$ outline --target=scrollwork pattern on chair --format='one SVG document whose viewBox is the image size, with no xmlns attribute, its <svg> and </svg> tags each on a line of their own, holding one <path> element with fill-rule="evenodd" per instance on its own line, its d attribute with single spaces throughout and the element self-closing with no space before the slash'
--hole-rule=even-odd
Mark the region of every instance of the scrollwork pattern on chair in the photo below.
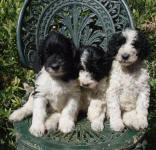
<svg viewBox="0 0 156 150">
<path fill-rule="evenodd" d="M 127 27 L 133 28 L 133 23 L 129 15 L 129 11 L 126 6 L 124 0 L 31 0 L 27 0 L 27 5 L 24 9 L 24 14 L 22 17 L 21 37 L 21 41 L 22 49 L 19 51 L 22 51 L 25 59 L 29 67 L 31 67 L 31 63 L 33 59 L 34 51 L 45 38 L 51 30 L 57 30 L 68 36 L 72 38 L 77 48 L 83 45 L 98 45 L 102 47 L 107 52 L 107 42 L 110 37 L 112 33 L 120 31 Z"/>
</svg>

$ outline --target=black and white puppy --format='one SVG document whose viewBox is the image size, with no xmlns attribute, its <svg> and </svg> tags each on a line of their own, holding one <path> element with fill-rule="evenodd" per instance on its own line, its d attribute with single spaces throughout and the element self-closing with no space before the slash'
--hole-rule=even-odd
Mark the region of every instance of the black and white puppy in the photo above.
<svg viewBox="0 0 156 150">
<path fill-rule="evenodd" d="M 149 55 L 150 51 L 150 47 L 148 42 L 146 38 L 140 33 L 135 30 L 127 29 L 122 32 L 114 34 L 112 38 L 109 43 L 109 49 L 114 50 L 118 52 L 113 63 L 112 68 L 110 74 L 109 89 L 108 87 L 107 94 L 108 110 L 110 118 L 110 126 L 113 130 L 118 131 L 122 130 L 124 127 L 124 125 L 133 128 L 137 130 L 146 128 L 148 125 L 147 117 L 148 113 L 149 101 L 150 92 L 149 79 L 149 75 L 147 70 L 144 65 L 143 60 Z"/>
<path fill-rule="evenodd" d="M 30 96 L 28 102 L 21 108 L 17 112 L 17 110 L 10 116 L 10 120 L 14 121 L 18 121 L 19 119 L 18 117 L 21 115 L 20 119 L 22 119 L 28 115 L 33 114 L 32 120 L 32 124 L 30 128 L 30 132 L 35 136 L 39 137 L 43 135 L 46 129 L 52 129 L 50 128 L 56 129 L 58 120 L 59 118 L 59 127 L 58 127 L 61 132 L 66 133 L 70 132 L 74 129 L 75 125 L 74 120 L 75 122 L 78 112 L 79 105 L 80 99 L 80 89 L 77 81 L 78 75 L 76 50 L 72 41 L 63 35 L 59 33 L 53 31 L 44 41 L 38 50 L 35 58 L 34 65 L 34 69 L 37 74 L 36 76 L 34 93 L 33 94 L 33 98 Z M 47 121 L 48 122 L 44 122 L 47 116 L 47 105 L 51 108 L 52 112 L 53 112 Z"/>
<path fill-rule="evenodd" d="M 81 51 L 80 62 L 80 67 L 79 78 L 78 78 L 81 88 L 82 86 L 81 95 L 81 104 L 82 102 L 81 108 L 84 112 L 88 110 L 87 116 L 91 123 L 91 128 L 95 131 L 102 131 L 104 128 L 103 122 L 105 117 L 106 109 L 106 99 L 105 99 L 107 87 L 108 87 L 108 78 L 109 72 L 111 68 L 112 62 L 116 52 L 114 51 L 110 51 L 106 52 L 101 48 L 96 47 L 92 46 L 85 46 L 81 48 L 80 53 Z"/>
</svg>

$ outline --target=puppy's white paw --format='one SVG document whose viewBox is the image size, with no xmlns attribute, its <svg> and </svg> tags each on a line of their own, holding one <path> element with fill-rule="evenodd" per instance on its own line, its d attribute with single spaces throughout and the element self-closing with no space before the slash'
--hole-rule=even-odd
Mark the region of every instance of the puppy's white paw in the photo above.
<svg viewBox="0 0 156 150">
<path fill-rule="evenodd" d="M 75 123 L 72 121 L 68 119 L 60 119 L 59 124 L 59 130 L 64 133 L 68 133 L 74 130 L 75 126 Z"/>
<path fill-rule="evenodd" d="M 23 118 L 24 120 L 25 115 L 23 111 L 20 110 L 22 109 L 18 109 L 16 110 L 9 116 L 9 120 L 13 122 L 17 122 L 22 120 Z"/>
<path fill-rule="evenodd" d="M 29 130 L 31 134 L 37 137 L 39 137 L 43 136 L 45 132 L 45 128 L 44 124 L 34 124 L 36 125 L 31 125 L 31 126 Z"/>
<path fill-rule="evenodd" d="M 45 124 L 45 128 L 49 131 L 53 131 L 57 130 L 57 128 L 58 122 L 54 121 L 56 122 L 51 122 L 51 120 L 46 120 Z"/>
<path fill-rule="evenodd" d="M 97 132 L 103 131 L 104 127 L 104 125 L 102 121 L 96 120 L 92 122 L 91 121 L 91 126 L 92 130 L 96 131 Z"/>
<path fill-rule="evenodd" d="M 147 117 L 142 116 L 144 117 L 138 115 L 136 112 L 137 111 L 133 111 L 129 112 L 125 112 L 123 115 L 123 121 L 125 125 L 136 130 L 143 129 L 148 127 L 148 124 Z"/>
<path fill-rule="evenodd" d="M 122 131 L 124 129 L 124 125 L 121 119 L 119 119 L 117 120 L 111 121 L 110 124 L 110 128 L 115 131 Z"/>
<path fill-rule="evenodd" d="M 137 116 L 137 115 L 135 111 L 130 111 L 132 112 L 125 112 L 123 115 L 123 121 L 126 126 L 130 128 L 133 128 L 137 130 L 139 129 L 137 123 L 138 125 Z"/>
<path fill-rule="evenodd" d="M 148 127 L 148 122 L 146 117 L 142 117 L 144 118 L 138 118 L 138 127 L 136 128 L 143 129 L 144 129 Z M 138 115 L 138 117 L 139 117 L 139 116 Z"/>
</svg>

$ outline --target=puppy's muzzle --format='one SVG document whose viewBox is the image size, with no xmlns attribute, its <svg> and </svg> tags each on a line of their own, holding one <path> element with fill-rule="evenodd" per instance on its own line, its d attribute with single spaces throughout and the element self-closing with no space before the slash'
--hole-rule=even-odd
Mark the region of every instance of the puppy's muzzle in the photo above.
<svg viewBox="0 0 156 150">
<path fill-rule="evenodd" d="M 88 83 L 82 83 L 82 86 L 85 87 L 89 87 L 90 84 Z"/>
<path fill-rule="evenodd" d="M 56 71 L 59 69 L 59 65 L 57 64 L 53 64 L 52 63 L 51 68 Z"/>
<path fill-rule="evenodd" d="M 129 54 L 125 53 L 123 54 L 122 55 L 122 59 L 124 60 L 128 60 L 130 56 Z"/>
</svg>

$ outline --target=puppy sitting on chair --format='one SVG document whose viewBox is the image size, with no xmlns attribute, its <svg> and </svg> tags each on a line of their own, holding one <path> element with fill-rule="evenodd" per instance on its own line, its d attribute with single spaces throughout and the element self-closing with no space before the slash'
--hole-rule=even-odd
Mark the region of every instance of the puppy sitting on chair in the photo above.
<svg viewBox="0 0 156 150">
<path fill-rule="evenodd" d="M 80 51 L 80 68 L 79 77 L 78 79 L 82 88 L 81 91 L 81 103 L 80 109 L 84 111 L 88 111 L 87 116 L 89 120 L 91 123 L 91 128 L 95 131 L 102 131 L 104 128 L 104 124 L 103 124 L 106 112 L 106 98 L 105 96 L 108 85 L 108 78 L 109 72 L 111 68 L 112 62 L 115 55 L 115 51 L 111 51 L 105 52 L 102 48 L 91 46 L 83 46 Z"/>
<path fill-rule="evenodd" d="M 16 111 L 11 115 L 9 119 L 13 121 L 18 121 L 29 115 L 33 114 L 32 120 L 32 124 L 30 128 L 30 132 L 35 136 L 39 137 L 44 134 L 46 128 L 56 128 L 59 117 L 59 127 L 58 127 L 61 132 L 66 133 L 70 132 L 74 129 L 75 125 L 74 121 L 75 121 L 78 113 L 80 98 L 80 89 L 77 80 L 78 76 L 77 61 L 76 50 L 71 40 L 62 35 L 58 33 L 53 31 L 45 40 L 37 52 L 36 58 L 34 62 L 34 69 L 37 74 L 36 76 L 34 93 L 33 94 L 33 98 L 30 96 L 28 101 L 23 107 Z M 49 121 L 51 122 L 45 123 L 47 115 L 47 104 L 51 109 L 51 115 Z"/>
<path fill-rule="evenodd" d="M 148 43 L 144 36 L 135 30 L 127 29 L 121 33 L 115 33 L 109 43 L 109 48 L 110 50 L 114 49 L 118 52 L 112 66 L 111 73 L 110 71 L 109 87 L 107 91 L 107 101 L 108 105 L 107 106 L 110 118 L 110 126 L 113 130 L 118 131 L 122 130 L 124 127 L 124 125 L 137 130 L 146 128 L 148 125 L 147 117 L 148 113 L 149 101 L 150 92 L 149 79 L 149 75 L 146 68 L 143 63 L 143 61 L 150 52 L 150 48 Z"/>
</svg>

